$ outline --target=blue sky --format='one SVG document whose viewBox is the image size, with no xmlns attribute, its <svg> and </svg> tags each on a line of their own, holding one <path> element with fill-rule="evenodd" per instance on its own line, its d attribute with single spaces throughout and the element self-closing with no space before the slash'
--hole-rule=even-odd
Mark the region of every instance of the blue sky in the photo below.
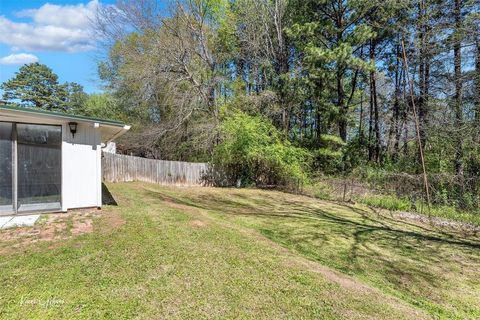
<svg viewBox="0 0 480 320">
<path fill-rule="evenodd" d="M 38 61 L 50 67 L 59 77 L 59 82 L 77 82 L 84 86 L 86 92 L 90 93 L 101 91 L 96 71 L 96 62 L 99 56 L 99 52 L 90 29 L 90 20 L 98 5 L 112 4 L 114 0 L 76 0 L 52 0 L 48 1 L 32 0 L 0 0 L 0 83 L 10 79 L 23 64 Z"/>
</svg>

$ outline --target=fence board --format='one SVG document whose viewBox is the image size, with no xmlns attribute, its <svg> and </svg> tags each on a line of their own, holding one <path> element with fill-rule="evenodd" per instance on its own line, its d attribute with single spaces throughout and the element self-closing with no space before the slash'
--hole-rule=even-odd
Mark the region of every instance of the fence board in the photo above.
<svg viewBox="0 0 480 320">
<path fill-rule="evenodd" d="M 102 156 L 102 171 L 103 181 L 108 182 L 123 182 L 138 181 L 149 182 L 164 185 L 191 186 L 196 186 L 205 185 L 205 176 L 209 170 L 209 165 L 206 163 L 195 163 L 149 159 L 125 155 L 108 153 L 104 152 Z"/>
</svg>

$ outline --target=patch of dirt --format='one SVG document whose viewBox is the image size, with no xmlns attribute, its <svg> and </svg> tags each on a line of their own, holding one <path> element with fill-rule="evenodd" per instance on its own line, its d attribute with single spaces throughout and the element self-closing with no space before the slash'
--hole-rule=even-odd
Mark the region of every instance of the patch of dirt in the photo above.
<svg viewBox="0 0 480 320">
<path fill-rule="evenodd" d="M 480 227 L 475 225 L 458 221 L 437 217 L 430 217 L 421 214 L 409 212 L 394 212 L 393 215 L 396 218 L 403 220 L 409 220 L 431 225 L 442 228 L 449 228 L 453 229 L 458 230 L 476 235 L 480 232 Z"/>
<path fill-rule="evenodd" d="M 189 222 L 190 226 L 197 228 L 202 228 L 207 226 L 207 223 L 203 221 L 199 220 L 193 220 Z"/>
<path fill-rule="evenodd" d="M 93 230 L 92 221 L 91 219 L 87 219 L 83 221 L 77 221 L 79 220 L 74 221 L 73 226 L 71 230 L 72 235 L 77 235 L 85 233 L 91 233 Z"/>
<path fill-rule="evenodd" d="M 202 228 L 206 227 L 210 224 L 204 220 L 209 219 L 208 215 L 202 210 L 185 204 L 176 203 L 174 199 L 164 196 L 162 196 L 162 199 L 169 208 L 178 209 L 195 216 L 195 219 L 189 221 L 189 225 L 194 228 Z"/>
<path fill-rule="evenodd" d="M 159 195 L 161 200 L 169 207 L 173 209 L 176 209 L 181 210 L 187 213 L 189 213 L 198 217 L 199 216 L 203 218 L 209 219 L 209 217 L 205 210 L 186 204 L 176 202 L 178 201 L 166 195 L 162 194 L 163 195 Z M 145 190 L 150 191 L 150 189 L 144 188 Z M 205 223 L 203 220 L 201 222 Z"/>
<path fill-rule="evenodd" d="M 110 230 L 118 229 L 126 223 L 125 219 L 124 219 L 117 213 L 109 213 L 108 218 L 108 225 Z"/>
<path fill-rule="evenodd" d="M 106 226 L 102 230 L 107 230 L 117 229 L 126 222 L 116 213 L 111 212 L 105 213 L 96 209 L 80 209 L 70 211 L 67 213 L 42 214 L 34 226 L 30 227 L 20 227 L 0 230 L 0 254 L 14 252 L 18 252 L 19 249 L 23 249 L 35 243 L 42 242 L 52 242 L 51 248 L 54 248 L 64 240 L 84 234 L 90 233 L 94 231 L 94 219 L 98 217 L 102 217 L 100 224 Z"/>
<path fill-rule="evenodd" d="M 34 240 L 47 241 L 60 240 L 67 230 L 67 226 L 66 222 L 62 221 L 57 221 L 53 218 L 49 218 L 49 220 L 43 225 L 38 228 L 34 225 L 32 232 L 38 231 L 38 239 L 32 239 L 32 242 L 37 242 Z M 20 236 L 12 231 L 12 235 Z M 16 239 L 22 240 L 22 235 Z"/>
</svg>

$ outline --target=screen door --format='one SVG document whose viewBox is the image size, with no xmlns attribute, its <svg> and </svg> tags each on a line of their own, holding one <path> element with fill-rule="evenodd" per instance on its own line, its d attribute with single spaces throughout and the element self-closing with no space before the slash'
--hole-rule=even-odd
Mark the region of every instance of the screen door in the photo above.
<svg viewBox="0 0 480 320">
<path fill-rule="evenodd" d="M 0 122 L 0 215 L 5 214 L 10 214 L 14 211 L 13 202 L 14 201 L 13 196 L 13 123 Z"/>
</svg>

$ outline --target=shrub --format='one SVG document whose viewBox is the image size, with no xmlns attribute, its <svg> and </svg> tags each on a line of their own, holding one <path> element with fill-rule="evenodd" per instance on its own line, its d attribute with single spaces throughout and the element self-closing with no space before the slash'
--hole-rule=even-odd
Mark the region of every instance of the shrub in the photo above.
<svg viewBox="0 0 480 320">
<path fill-rule="evenodd" d="M 232 183 L 244 186 L 251 184 L 259 186 L 273 185 L 296 186 L 306 181 L 305 167 L 310 155 L 304 149 L 293 146 L 290 142 L 283 140 L 279 132 L 270 121 L 258 116 L 250 116 L 243 112 L 236 112 L 223 119 L 221 126 L 221 142 L 216 148 L 214 153 L 213 162 L 224 170 Z"/>
<path fill-rule="evenodd" d="M 396 211 L 410 211 L 412 208 L 411 202 L 407 199 L 403 198 L 399 198 L 395 196 L 385 195 L 374 195 L 372 196 L 367 196 L 363 197 L 360 201 L 365 204 L 370 206 L 382 208 L 389 210 Z"/>
<path fill-rule="evenodd" d="M 332 196 L 333 191 L 332 190 L 327 184 L 316 183 L 314 186 L 314 189 L 313 196 L 318 199 L 325 200 L 334 200 L 334 198 Z"/>
</svg>

